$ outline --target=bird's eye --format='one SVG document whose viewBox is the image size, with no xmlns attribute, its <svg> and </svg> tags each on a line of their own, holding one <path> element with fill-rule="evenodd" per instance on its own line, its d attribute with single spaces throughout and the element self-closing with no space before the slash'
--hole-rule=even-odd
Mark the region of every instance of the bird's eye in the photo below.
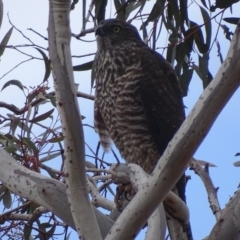
<svg viewBox="0 0 240 240">
<path fill-rule="evenodd" d="M 116 33 L 120 32 L 120 27 L 115 27 L 114 26 L 113 31 Z"/>
</svg>

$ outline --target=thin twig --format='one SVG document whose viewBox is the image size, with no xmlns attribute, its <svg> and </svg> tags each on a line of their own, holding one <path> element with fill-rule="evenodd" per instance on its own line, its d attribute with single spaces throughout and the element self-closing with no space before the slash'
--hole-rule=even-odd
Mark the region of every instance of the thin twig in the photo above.
<svg viewBox="0 0 240 240">
<path fill-rule="evenodd" d="M 86 0 L 82 0 L 82 31 L 80 32 L 85 32 L 86 26 L 86 17 L 85 19 L 86 13 Z"/>
<path fill-rule="evenodd" d="M 31 105 L 31 107 L 35 106 L 43 101 L 47 100 L 44 98 L 40 98 L 33 101 L 22 108 L 20 109 L 15 106 L 16 105 L 6 103 L 4 102 L 0 102 L 0 108 L 5 108 L 9 110 L 17 115 L 20 115 L 24 113 L 28 110 Z M 94 100 L 94 96 L 85 93 L 79 92 L 77 94 L 78 97 L 86 98 L 87 99 Z M 54 97 L 55 95 L 55 93 L 53 92 L 51 92 L 47 94 L 50 95 L 51 93 Z M 3 75 L 2 79 L 4 77 Z"/>
<path fill-rule="evenodd" d="M 95 53 L 91 53 L 83 55 L 76 56 L 78 55 L 72 55 L 72 58 L 79 58 L 91 56 L 97 54 Z"/>
<path fill-rule="evenodd" d="M 19 63 L 7 72 L 3 75 L 2 76 L 1 78 L 0 76 L 0 80 L 4 78 L 4 77 L 15 69 L 22 64 L 32 60 L 35 58 L 32 57 Z"/>
<path fill-rule="evenodd" d="M 31 28 L 26 29 L 33 32 L 45 40 L 49 41 L 48 40 L 48 38 L 39 33 Z"/>
<path fill-rule="evenodd" d="M 17 31 L 27 40 L 35 46 L 43 49 L 46 49 L 44 48 L 43 47 L 36 44 L 29 38 L 19 29 L 11 22 L 9 14 L 7 14 L 10 25 Z"/>
</svg>

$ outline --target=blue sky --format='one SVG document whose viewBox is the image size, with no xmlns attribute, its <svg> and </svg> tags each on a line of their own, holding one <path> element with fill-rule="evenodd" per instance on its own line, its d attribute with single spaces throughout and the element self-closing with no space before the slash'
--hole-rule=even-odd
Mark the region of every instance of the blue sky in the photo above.
<svg viewBox="0 0 240 240">
<path fill-rule="evenodd" d="M 211 162 L 218 166 L 215 168 L 211 168 L 210 173 L 215 187 L 219 187 L 218 196 L 222 209 L 237 189 L 239 182 L 239 169 L 233 166 L 233 162 L 239 160 L 239 157 L 233 156 L 240 151 L 240 112 L 239 107 L 240 91 L 238 90 L 224 109 L 216 121 L 210 132 L 196 153 L 195 158 Z M 48 5 L 48 1 L 29 1 L 31 0 L 19 1 L 9 0 L 4 2 L 4 16 L 0 36 L 0 40 L 10 27 L 7 17 L 8 12 L 12 22 L 31 39 L 37 44 L 43 46 L 47 47 L 47 42 L 37 36 L 32 32 L 26 29 L 32 28 L 47 37 Z M 199 177 L 189 170 L 186 172 L 192 177 L 187 186 L 187 202 L 190 209 L 193 234 L 196 240 L 201 239 L 207 236 L 215 223 L 215 219 L 210 209 L 205 189 Z M 22 65 L 0 80 L 0 89 L 8 80 L 15 79 L 22 81 L 23 85 L 30 86 L 34 86 L 42 82 L 43 77 L 44 65 L 42 61 L 34 60 Z M 8 49 L 1 58 L 0 77 L 18 63 L 26 58 L 14 50 Z M 72 55 L 81 55 L 96 52 L 95 36 L 92 34 L 84 38 L 93 42 L 88 43 L 72 39 Z M 203 89 L 201 81 L 195 74 L 190 85 L 188 96 L 184 100 L 188 113 L 198 99 Z M 11 86 L 0 93 L 0 101 L 5 101 L 14 104 L 19 107 L 23 106 L 25 98 L 21 91 L 15 87 Z M 81 113 L 87 118 L 82 122 L 93 125 L 93 102 L 89 100 L 79 99 Z M 79 90 L 87 93 L 91 92 L 90 81 L 90 71 L 75 73 L 75 80 L 79 84 Z M 72 28 L 72 32 L 79 33 L 81 26 L 81 7 L 77 6 L 76 10 L 71 14 Z M 220 66 L 220 61 L 217 55 L 217 48 L 214 46 L 211 52 L 209 69 L 214 77 Z M 86 142 L 95 149 L 98 141 L 98 137 L 92 129 L 84 126 Z M 189 13 L 189 18 L 200 24 L 202 23 L 202 18 L 196 5 L 192 4 Z M 218 35 L 223 57 L 225 57 L 229 46 L 229 41 L 225 39 L 221 28 Z M 9 42 L 10 45 L 22 44 L 27 43 L 15 30 Z M 167 43 L 167 36 L 164 32 L 157 43 L 157 47 L 164 47 Z M 90 57 L 73 59 L 73 65 L 78 65 L 93 59 L 93 56 Z M 22 48 L 27 52 L 39 57 L 38 52 L 32 48 L 27 49 Z M 224 16 L 226 17 L 237 16 L 234 10 L 232 16 L 228 9 Z M 107 158 L 111 163 L 114 157 L 110 154 L 107 154 Z M 213 20 L 213 31 L 216 32 L 216 24 Z M 149 10 L 154 2 L 150 1 L 146 4 L 149 4 Z M 140 235 L 137 239 L 143 239 L 144 235 Z M 52 162 L 56 169 L 57 161 Z M 234 32 L 234 26 L 229 26 Z M 50 109 L 43 108 L 42 112 Z M 110 16 L 109 11 L 106 16 Z M 111 16 L 114 17 L 114 11 Z M 78 239 L 74 237 L 70 239 Z"/>
</svg>

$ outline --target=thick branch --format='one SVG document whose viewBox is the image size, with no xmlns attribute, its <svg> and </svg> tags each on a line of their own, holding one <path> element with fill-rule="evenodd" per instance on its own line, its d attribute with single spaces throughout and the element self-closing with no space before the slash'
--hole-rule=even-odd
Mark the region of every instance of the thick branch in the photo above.
<svg viewBox="0 0 240 240">
<path fill-rule="evenodd" d="M 237 191 L 233 197 L 232 197 L 227 205 L 224 210 L 223 210 L 220 218 L 212 230 L 208 238 L 210 240 L 224 240 L 229 239 L 234 240 L 238 240 L 240 235 L 239 236 L 240 226 L 240 191 Z"/>
<path fill-rule="evenodd" d="M 30 170 L 23 166 L 17 163 L 15 159 L 3 149 L 0 149 L 0 181 L 11 191 L 21 197 L 29 199 L 37 204 L 46 208 L 52 212 L 64 222 L 72 228 L 76 229 L 74 223 L 72 215 L 70 209 L 67 197 L 65 184 L 53 179 Z M 102 236 L 105 237 L 113 224 L 113 221 L 108 217 L 95 208 L 93 208 L 101 230 Z M 4 217 L 4 214 L 0 215 Z"/>
<path fill-rule="evenodd" d="M 138 192 L 134 198 L 119 217 L 113 227 L 106 239 L 109 240 L 132 239 L 139 230 L 144 224 L 146 217 L 148 218 L 182 175 L 189 161 L 207 134 L 219 114 L 238 87 L 240 82 L 240 24 L 238 24 L 226 59 L 222 65 L 214 79 L 205 90 L 192 110 L 168 146 L 156 167 L 153 173 L 149 178 L 147 186 Z"/>
<path fill-rule="evenodd" d="M 76 92 L 74 82 L 71 58 L 70 45 L 71 33 L 69 23 L 70 0 L 52 0 L 50 3 L 48 34 L 49 42 L 49 52 L 53 70 L 54 84 L 56 96 L 56 101 L 61 119 L 64 138 L 65 150 L 65 159 L 64 163 L 65 177 L 67 189 L 67 194 L 76 228 L 80 237 L 83 239 L 102 239 L 99 228 L 88 194 L 85 170 L 85 148 L 81 116 L 77 101 Z"/>
</svg>

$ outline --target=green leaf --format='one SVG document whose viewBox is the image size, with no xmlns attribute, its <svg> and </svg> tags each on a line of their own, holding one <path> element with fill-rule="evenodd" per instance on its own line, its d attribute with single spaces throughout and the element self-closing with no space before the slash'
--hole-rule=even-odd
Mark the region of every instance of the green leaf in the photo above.
<svg viewBox="0 0 240 240">
<path fill-rule="evenodd" d="M 24 227 L 24 232 L 23 230 L 24 235 L 24 239 L 27 240 L 31 239 L 30 238 L 31 233 L 32 229 L 31 227 L 26 224 Z"/>
<path fill-rule="evenodd" d="M 208 9 L 207 5 L 206 4 L 205 0 L 201 0 L 202 3 L 204 7 Z"/>
<path fill-rule="evenodd" d="M 200 56 L 199 54 L 199 69 L 201 73 L 201 78 L 203 82 L 203 87 L 206 88 L 210 82 L 211 81 L 208 77 L 208 73 L 209 71 L 208 69 L 209 55 L 210 54 L 206 53 L 204 54 L 202 55 L 204 56 Z"/>
<path fill-rule="evenodd" d="M 51 228 L 49 231 L 48 230 L 46 235 L 50 237 L 48 239 L 53 236 L 54 233 L 56 228 L 56 224 L 54 224 L 54 226 L 53 224 Z"/>
<path fill-rule="evenodd" d="M 147 31 L 147 26 L 146 28 L 147 24 L 145 23 L 143 23 L 141 27 L 142 32 L 143 36 L 144 37 L 142 37 L 144 41 L 147 40 L 148 36 Z"/>
<path fill-rule="evenodd" d="M 189 21 L 188 16 L 188 0 L 179 0 L 180 4 L 180 23 L 181 21 L 180 25 L 181 23 L 180 28 L 183 29 L 184 29 L 184 20 L 188 26 Z"/>
<path fill-rule="evenodd" d="M 208 13 L 203 7 L 199 6 L 201 11 L 202 16 L 204 21 L 204 23 L 206 34 L 206 44 L 208 48 L 208 50 L 209 50 L 211 42 L 212 30 L 211 21 L 210 17 Z"/>
<path fill-rule="evenodd" d="M 117 15 L 116 18 L 124 21 L 126 20 L 125 15 L 125 9 L 127 5 L 128 4 L 124 2 L 122 3 L 124 4 L 120 4 L 123 2 L 120 2 L 120 0 L 114 0 L 114 3 Z"/>
<path fill-rule="evenodd" d="M 48 57 L 47 56 L 44 51 L 38 48 L 35 48 L 42 56 L 44 60 L 45 66 L 45 73 L 43 81 L 44 83 L 49 77 L 51 72 L 50 61 Z"/>
<path fill-rule="evenodd" d="M 5 208 L 9 209 L 10 208 L 12 204 L 12 200 L 10 191 L 7 189 L 3 195 L 2 197 L 3 201 L 3 204 Z"/>
<path fill-rule="evenodd" d="M 23 137 L 22 140 L 23 144 L 27 146 L 29 150 L 32 150 L 35 156 L 38 156 L 39 151 L 35 145 L 29 138 L 25 137 Z"/>
<path fill-rule="evenodd" d="M 13 145 L 8 145 L 4 147 L 4 150 L 8 152 L 9 153 L 13 153 L 17 151 L 18 150 L 20 149 L 18 149 L 16 144 L 11 144 Z"/>
<path fill-rule="evenodd" d="M 159 16 L 161 16 L 162 13 L 164 8 L 165 2 L 165 0 L 157 0 L 152 9 L 150 13 L 146 22 L 146 23 L 155 21 Z"/>
<path fill-rule="evenodd" d="M 176 56 L 176 46 L 174 46 L 171 44 L 169 44 L 167 48 L 166 60 L 171 64 L 172 64 L 172 57 L 173 55 Z M 175 61 L 175 58 L 174 59 Z"/>
<path fill-rule="evenodd" d="M 41 140 L 39 144 L 39 146 L 43 146 L 45 143 L 48 137 L 51 132 L 50 128 L 49 130 L 48 128 L 47 130 L 38 136 L 39 139 L 41 135 L 42 136 Z"/>
<path fill-rule="evenodd" d="M 0 0 L 0 29 L 1 27 L 3 16 L 3 4 L 2 0 Z"/>
<path fill-rule="evenodd" d="M 5 83 L 1 90 L 2 91 L 4 89 L 9 86 L 14 85 L 18 87 L 23 91 L 24 86 L 22 84 L 19 80 L 9 80 L 9 81 Z"/>
<path fill-rule="evenodd" d="M 146 2 L 146 0 L 142 0 L 138 2 L 128 2 L 126 9 L 126 11 L 125 16 L 127 20 L 129 16 L 134 10 L 135 10 L 139 7 L 141 8 L 137 11 L 141 12 L 144 7 L 144 6 Z"/>
<path fill-rule="evenodd" d="M 20 150 L 18 146 L 18 144 L 13 143 L 18 141 L 10 134 L 6 134 L 4 135 L 0 134 L 0 142 L 4 147 L 4 149 L 10 153 L 12 153 L 16 151 L 19 151 Z"/>
<path fill-rule="evenodd" d="M 216 8 L 220 8 L 221 9 L 230 7 L 231 5 L 238 2 L 240 0 L 216 0 Z"/>
<path fill-rule="evenodd" d="M 29 104 L 30 103 L 39 95 L 39 92 L 36 90 L 32 92 L 27 96 L 27 100 Z"/>
<path fill-rule="evenodd" d="M 171 10 L 173 14 L 175 20 L 175 24 L 176 24 L 175 28 L 178 29 L 180 25 L 180 11 L 178 3 L 178 0 L 169 0 L 170 6 L 171 6 Z"/>
<path fill-rule="evenodd" d="M 105 13 L 107 4 L 107 0 L 97 0 L 99 1 L 94 1 L 95 7 L 95 17 L 97 20 L 98 25 L 99 23 L 99 22 L 105 19 Z"/>
<path fill-rule="evenodd" d="M 48 142 L 53 143 L 55 143 L 60 142 L 64 140 L 64 136 L 58 136 L 60 137 L 55 137 L 49 140 Z"/>
<path fill-rule="evenodd" d="M 186 70 L 188 71 L 184 71 L 182 75 L 181 75 L 179 80 L 182 88 L 183 96 L 183 97 L 187 96 L 189 84 L 192 78 L 193 72 L 195 70 L 191 69 Z"/>
<path fill-rule="evenodd" d="M 228 17 L 230 18 L 223 18 L 223 20 L 231 24 L 237 25 L 240 20 L 240 18 L 232 17 Z"/>
<path fill-rule="evenodd" d="M 4 185 L 1 185 L 0 188 L 0 197 L 7 189 L 8 188 Z M 95 166 L 94 165 L 94 167 L 95 167 Z"/>
<path fill-rule="evenodd" d="M 208 47 L 207 46 L 204 42 L 203 34 L 201 29 L 199 25 L 192 21 L 190 21 L 190 25 L 193 31 L 194 37 L 194 39 L 200 53 L 206 53 L 208 51 Z"/>
<path fill-rule="evenodd" d="M 0 44 L 0 56 L 2 56 L 4 52 L 5 48 L 7 45 L 12 33 L 13 29 L 13 27 L 11 27 L 4 37 Z"/>
<path fill-rule="evenodd" d="M 53 159 L 61 155 L 61 152 L 56 152 L 58 153 L 49 154 L 45 157 L 41 158 L 39 161 L 41 162 L 45 162 Z"/>
<path fill-rule="evenodd" d="M 31 131 L 27 125 L 28 124 L 26 124 L 22 121 L 23 122 L 19 122 L 18 125 L 18 126 L 26 132 L 29 132 L 27 133 L 31 132 Z"/>
<path fill-rule="evenodd" d="M 80 1 L 76 0 L 73 0 L 71 4 L 71 10 L 74 10 L 75 9 L 75 5 Z"/>
<path fill-rule="evenodd" d="M 16 118 L 18 117 L 14 118 L 13 118 L 11 122 L 11 127 L 10 128 L 13 135 L 15 134 L 16 129 L 20 122 L 20 118 Z"/>
<path fill-rule="evenodd" d="M 30 122 L 34 123 L 45 120 L 46 119 L 51 116 L 54 111 L 54 109 L 51 109 L 51 110 L 47 112 L 36 117 L 29 121 Z"/>
<path fill-rule="evenodd" d="M 76 71 L 84 71 L 91 70 L 93 65 L 93 60 L 91 61 L 80 65 L 74 66 L 73 65 L 73 70 Z"/>
<path fill-rule="evenodd" d="M 40 226 L 44 228 L 49 228 L 53 226 L 53 224 L 46 222 L 45 223 L 41 223 Z"/>
</svg>

